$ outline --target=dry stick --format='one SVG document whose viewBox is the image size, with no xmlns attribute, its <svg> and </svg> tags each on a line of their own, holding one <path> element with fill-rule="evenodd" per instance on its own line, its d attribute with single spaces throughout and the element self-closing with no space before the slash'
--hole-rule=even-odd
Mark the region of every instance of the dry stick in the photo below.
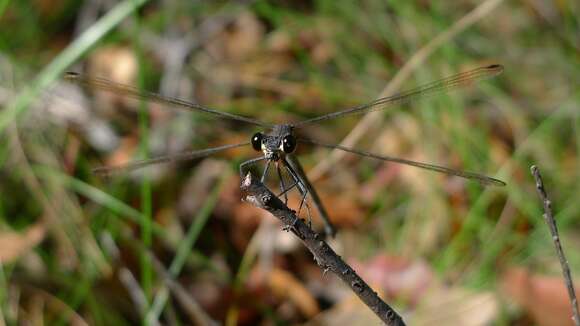
<svg viewBox="0 0 580 326">
<path fill-rule="evenodd" d="M 290 231 L 300 238 L 306 247 L 311 251 L 318 265 L 322 268 L 324 272 L 331 271 L 346 283 L 353 291 L 386 325 L 405 325 L 401 317 L 372 290 L 367 283 L 362 280 L 353 269 L 342 260 L 327 243 L 302 220 L 297 217 L 294 211 L 290 209 L 274 194 L 259 181 L 253 177 L 251 173 L 248 173 L 242 182 L 241 188 L 243 196 L 243 200 L 249 202 L 255 206 L 266 210 L 284 223 L 284 229 Z"/>
<path fill-rule="evenodd" d="M 414 71 L 423 64 L 428 57 L 437 49 L 462 32 L 480 20 L 496 8 L 503 0 L 486 0 L 455 23 L 448 29 L 434 38 L 413 55 L 386 86 L 378 97 L 378 98 L 395 93 L 401 86 L 405 80 L 409 78 Z M 340 145 L 347 147 L 353 147 L 361 137 L 375 130 L 383 120 L 383 114 L 379 111 L 367 113 L 360 121 L 341 142 Z M 319 163 L 308 173 L 308 177 L 312 182 L 321 177 L 347 154 L 343 151 L 336 149 Z"/>
<path fill-rule="evenodd" d="M 535 165 L 531 165 L 531 172 L 536 182 L 536 186 L 538 194 L 543 203 L 544 212 L 543 216 L 549 227 L 559 260 L 562 267 L 563 274 L 572 306 L 573 314 L 573 319 L 576 326 L 580 326 L 580 317 L 577 300 L 571 276 L 569 265 L 567 260 L 565 257 L 558 232 L 556 223 L 553 214 L 551 202 L 547 195 L 539 169 Z"/>
</svg>

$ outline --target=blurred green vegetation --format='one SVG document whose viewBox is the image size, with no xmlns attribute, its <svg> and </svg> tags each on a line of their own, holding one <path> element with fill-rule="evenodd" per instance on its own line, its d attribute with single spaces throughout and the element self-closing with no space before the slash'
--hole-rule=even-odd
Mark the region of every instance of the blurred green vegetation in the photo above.
<svg viewBox="0 0 580 326">
<path fill-rule="evenodd" d="M 0 231 L 0 324 L 49 323 L 132 324 L 157 320 L 169 324 L 192 324 L 191 307 L 176 293 L 175 284 L 197 300 L 207 315 L 225 324 L 282 324 L 304 322 L 312 317 L 289 295 L 277 293 L 273 278 L 259 274 L 259 270 L 289 271 L 299 285 L 306 287 L 326 315 L 335 314 L 341 297 L 329 290 L 338 280 L 312 271 L 317 266 L 300 245 L 284 249 L 280 242 L 287 234 L 270 225 L 275 221 L 239 201 L 237 165 L 256 154 L 243 149 L 192 162 L 158 166 L 105 179 L 90 173 L 97 166 L 248 140 L 255 128 L 198 114 L 177 112 L 66 84 L 61 77 L 66 70 L 82 72 L 274 123 L 304 119 L 370 101 L 391 85 L 397 91 L 479 66 L 498 62 L 506 67 L 503 74 L 469 89 L 382 111 L 369 123 L 359 116 L 325 122 L 305 130 L 308 136 L 337 144 L 357 125 L 366 122 L 366 131 L 356 146 L 367 150 L 495 176 L 507 182 L 507 187 L 498 188 L 346 155 L 314 182 L 341 231 L 333 244 L 346 260 L 372 261 L 373 257 L 387 256 L 411 262 L 426 262 L 436 279 L 450 288 L 470 290 L 471 295 L 491 293 L 495 309 L 484 320 L 501 324 L 544 323 L 535 314 L 557 314 L 522 299 L 510 270 L 519 265 L 530 275 L 560 276 L 559 267 L 528 167 L 535 163 L 542 170 L 574 276 L 580 271 L 580 198 L 580 5 L 573 1 L 328 1 L 121 1 L 16 1 L 0 0 Z M 429 321 L 429 313 L 419 309 L 426 293 L 400 294 L 385 284 L 383 289 L 410 321 Z M 320 169 L 330 151 L 306 147 L 298 151 L 307 170 Z M 444 306 L 449 316 L 466 314 L 458 303 Z M 478 12 L 467 24 L 464 17 L 479 6 Z M 168 270 L 162 274 L 151 254 Z M 169 291 L 163 286 L 168 278 L 174 282 Z M 388 84 L 394 77 L 401 86 Z"/>
</svg>

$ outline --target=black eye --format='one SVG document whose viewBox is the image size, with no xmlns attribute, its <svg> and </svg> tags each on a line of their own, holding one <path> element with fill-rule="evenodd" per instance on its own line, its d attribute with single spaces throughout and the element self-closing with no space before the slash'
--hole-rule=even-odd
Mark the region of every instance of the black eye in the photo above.
<svg viewBox="0 0 580 326">
<path fill-rule="evenodd" d="M 262 150 L 261 149 L 263 134 L 259 132 L 253 135 L 251 139 L 251 143 L 254 150 L 258 151 Z"/>
<path fill-rule="evenodd" d="M 295 150 L 296 146 L 296 141 L 295 137 L 291 135 L 288 135 L 284 137 L 282 141 L 282 148 L 285 153 L 291 153 Z"/>
</svg>

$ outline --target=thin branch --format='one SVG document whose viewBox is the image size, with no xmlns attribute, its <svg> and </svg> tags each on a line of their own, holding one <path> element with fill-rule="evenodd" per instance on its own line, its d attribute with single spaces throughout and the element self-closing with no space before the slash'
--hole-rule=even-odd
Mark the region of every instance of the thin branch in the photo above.
<svg viewBox="0 0 580 326">
<path fill-rule="evenodd" d="M 573 315 L 573 319 L 576 326 L 580 326 L 580 317 L 577 299 L 572 279 L 568 262 L 564 254 L 552 209 L 552 204 L 547 195 L 540 172 L 537 166 L 533 165 L 531 167 L 531 172 L 536 182 L 536 186 L 538 194 L 543 204 L 544 212 L 543 216 L 550 230 L 557 254 L 561 264 L 565 283 L 566 285 L 572 306 Z"/>
<path fill-rule="evenodd" d="M 322 238 L 321 236 L 312 230 L 309 226 L 296 216 L 294 211 L 290 209 L 275 195 L 258 180 L 248 173 L 242 182 L 241 188 L 244 200 L 259 208 L 265 209 L 270 213 L 283 222 L 285 230 L 288 230 L 295 234 L 312 253 L 318 265 L 322 268 L 324 272 L 331 271 L 344 281 L 361 300 L 387 325 L 405 325 L 402 319 L 393 308 L 380 299 L 376 292 L 371 289 L 350 266 L 346 264 Z"/>
</svg>

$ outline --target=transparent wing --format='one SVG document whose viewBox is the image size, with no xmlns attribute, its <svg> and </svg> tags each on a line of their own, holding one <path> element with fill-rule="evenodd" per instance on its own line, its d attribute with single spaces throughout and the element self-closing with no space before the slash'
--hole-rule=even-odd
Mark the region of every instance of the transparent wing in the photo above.
<svg viewBox="0 0 580 326">
<path fill-rule="evenodd" d="M 339 145 L 320 143 L 320 142 L 308 139 L 300 139 L 297 141 L 304 143 L 333 149 L 337 149 L 362 156 L 385 161 L 408 165 L 428 170 L 477 181 L 483 185 L 504 186 L 507 184 L 500 180 L 487 176 L 476 173 L 451 169 L 446 167 L 409 160 L 394 157 L 379 155 L 368 152 L 350 148 Z"/>
<path fill-rule="evenodd" d="M 104 166 L 93 169 L 93 173 L 101 175 L 109 175 L 122 172 L 125 172 L 141 168 L 154 164 L 174 162 L 185 161 L 205 157 L 224 150 L 245 146 L 251 144 L 248 142 L 245 143 L 231 144 L 195 151 L 191 151 L 172 155 L 161 156 L 149 159 L 135 161 L 120 165 L 112 166 Z"/>
<path fill-rule="evenodd" d="M 503 66 L 496 64 L 460 73 L 440 80 L 429 83 L 401 93 L 386 97 L 381 98 L 369 103 L 313 118 L 301 121 L 292 125 L 295 127 L 300 127 L 304 125 L 337 118 L 348 115 L 363 113 L 385 109 L 396 104 L 406 103 L 428 97 L 434 95 L 451 91 L 460 88 L 468 86 L 480 80 L 498 75 L 503 71 Z"/>
<path fill-rule="evenodd" d="M 214 109 L 208 108 L 198 104 L 189 102 L 175 98 L 166 97 L 156 93 L 142 91 L 134 87 L 117 83 L 106 79 L 89 77 L 73 72 L 67 72 L 64 76 L 65 80 L 78 84 L 87 86 L 91 88 L 103 90 L 114 93 L 134 98 L 158 103 L 190 111 L 203 112 L 224 118 L 230 119 L 264 127 L 268 127 L 272 125 L 251 118 L 226 112 L 219 111 Z"/>
</svg>

